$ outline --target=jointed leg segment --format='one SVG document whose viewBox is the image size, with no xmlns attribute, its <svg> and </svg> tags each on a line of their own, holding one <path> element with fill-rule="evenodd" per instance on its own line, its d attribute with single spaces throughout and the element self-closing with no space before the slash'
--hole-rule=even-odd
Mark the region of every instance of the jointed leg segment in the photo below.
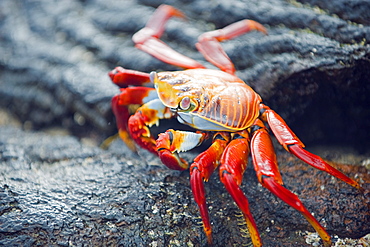
<svg viewBox="0 0 370 247">
<path fill-rule="evenodd" d="M 207 237 L 209 243 L 212 244 L 212 232 L 208 212 L 208 208 L 206 202 L 204 186 L 203 181 L 208 181 L 211 175 L 218 165 L 218 161 L 220 158 L 227 144 L 229 139 L 228 135 L 224 133 L 221 133 L 215 137 L 213 143 L 208 149 L 197 156 L 192 164 L 190 168 L 190 180 L 191 186 L 195 201 L 198 205 L 202 219 L 203 223 L 203 227 Z"/>
<path fill-rule="evenodd" d="M 256 30 L 261 32 L 267 34 L 266 29 L 260 24 L 252 20 L 241 20 L 241 21 L 231 24 L 221 29 L 216 30 L 204 33 L 200 36 L 196 45 L 197 49 L 201 52 L 206 59 L 218 67 L 222 70 L 231 74 L 235 74 L 235 69 L 233 63 L 223 49 L 220 43 L 225 40 L 229 40 L 251 31 Z"/>
<path fill-rule="evenodd" d="M 266 106 L 262 105 L 261 108 L 262 112 L 262 119 L 267 122 L 280 144 L 289 152 L 293 154 L 300 159 L 319 170 L 325 171 L 352 186 L 360 190 L 364 190 L 357 182 L 345 175 L 341 172 L 331 166 L 320 157 L 309 152 L 304 149 L 304 145 L 298 138 L 285 122 L 277 113 Z"/>
<path fill-rule="evenodd" d="M 114 84 L 115 84 L 121 88 L 125 88 L 129 86 L 150 86 L 151 84 L 150 79 L 150 75 L 147 73 L 133 70 L 125 69 L 121 67 L 116 67 L 116 68 L 109 72 L 108 74 Z"/>
<path fill-rule="evenodd" d="M 163 33 L 165 25 L 171 17 L 176 17 L 185 18 L 185 15 L 180 11 L 171 6 L 165 5 L 161 5 L 149 20 L 144 28 L 139 31 L 133 36 L 133 40 L 136 45 L 136 47 L 164 62 L 177 66 L 190 69 L 199 68 L 205 68 L 203 65 L 194 60 L 175 51 L 159 39 Z M 253 30 L 256 30 L 261 32 L 267 34 L 266 29 L 260 24 L 251 20 L 242 20 L 220 29 L 204 33 L 200 36 L 196 45 L 197 49 L 202 53 L 207 60 L 218 67 L 222 70 L 231 74 L 235 74 L 235 69 L 233 64 L 230 59 L 221 46 L 220 42 L 231 39 Z"/>
<path fill-rule="evenodd" d="M 325 230 L 315 218 L 310 213 L 296 195 L 284 187 L 283 186 L 283 182 L 278 167 L 275 152 L 269 135 L 266 129 L 262 123 L 257 123 L 258 129 L 253 132 L 251 143 L 251 150 L 253 162 L 259 182 L 272 193 L 286 203 L 301 213 L 320 235 L 326 245 L 330 246 L 331 242 L 329 234 Z"/>
<path fill-rule="evenodd" d="M 221 158 L 220 163 L 219 173 L 221 181 L 235 202 L 242 212 L 248 228 L 252 241 L 254 246 L 262 246 L 262 244 L 258 230 L 255 222 L 251 213 L 249 209 L 249 204 L 247 198 L 241 189 L 240 186 L 242 182 L 242 178 L 247 166 L 248 158 L 250 150 L 249 147 L 249 133 L 246 131 L 242 131 L 229 143 L 224 152 Z"/>
<path fill-rule="evenodd" d="M 203 65 L 194 60 L 175 51 L 162 41 L 159 39 L 163 33 L 165 25 L 170 17 L 178 17 L 183 18 L 185 17 L 183 13 L 175 8 L 171 6 L 165 5 L 161 5 L 155 12 L 149 20 L 144 28 L 138 31 L 132 38 L 137 48 L 138 48 L 166 63 L 181 67 L 190 69 L 193 68 L 205 68 Z"/>
</svg>

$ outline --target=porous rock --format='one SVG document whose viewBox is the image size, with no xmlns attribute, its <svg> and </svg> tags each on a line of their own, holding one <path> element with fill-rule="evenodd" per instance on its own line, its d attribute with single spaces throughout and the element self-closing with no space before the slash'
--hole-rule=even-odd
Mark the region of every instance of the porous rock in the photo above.
<svg viewBox="0 0 370 247">
<path fill-rule="evenodd" d="M 186 246 L 202 246 L 207 244 L 199 222 L 198 212 L 190 191 L 188 172 L 170 171 L 160 164 L 159 160 L 147 154 L 136 156 L 118 140 L 107 151 L 84 143 L 86 138 L 98 142 L 116 131 L 110 107 L 110 98 L 119 91 L 109 80 L 107 72 L 117 66 L 148 72 L 155 70 L 174 70 L 179 68 L 165 64 L 134 48 L 131 38 L 132 34 L 144 26 L 149 17 L 162 1 L 82 1 L 18 1 L 0 0 L 0 107 L 20 119 L 19 127 L 0 126 L 1 187 L 0 192 L 0 244 L 7 246 L 56 245 Z M 163 39 L 177 50 L 211 67 L 195 49 L 194 44 L 199 34 L 245 18 L 255 19 L 267 27 L 269 34 L 251 33 L 222 44 L 238 69 L 237 75 L 251 85 L 263 98 L 265 103 L 280 113 L 308 146 L 321 143 L 338 147 L 328 153 L 324 147 L 317 150 L 326 158 L 339 161 L 338 168 L 362 183 L 366 193 L 362 194 L 345 184 L 303 164 L 277 148 L 278 156 L 286 187 L 297 193 L 308 208 L 326 228 L 330 234 L 358 239 L 369 233 L 369 172 L 363 164 L 368 164 L 370 115 L 368 106 L 369 82 L 370 27 L 364 11 L 368 6 L 365 1 L 351 1 L 353 9 L 349 10 L 347 0 L 324 5 L 318 1 L 305 1 L 304 5 L 294 1 L 237 1 L 173 0 L 165 2 L 184 11 L 189 20 L 171 20 Z M 278 200 L 258 184 L 253 170 L 250 166 L 245 175 L 243 189 L 250 200 L 250 206 L 266 246 L 303 246 L 307 243 L 301 233 L 314 230 L 299 214 Z M 215 246 L 233 246 L 251 243 L 242 231 L 240 213 L 215 175 L 206 186 Z M 52 126 L 66 130 L 64 136 L 44 132 Z"/>
</svg>

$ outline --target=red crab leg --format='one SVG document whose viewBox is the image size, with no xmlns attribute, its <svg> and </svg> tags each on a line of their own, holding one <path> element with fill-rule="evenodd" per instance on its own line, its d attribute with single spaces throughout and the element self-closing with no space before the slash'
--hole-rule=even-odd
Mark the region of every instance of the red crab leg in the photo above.
<svg viewBox="0 0 370 247">
<path fill-rule="evenodd" d="M 121 88 L 125 88 L 129 86 L 148 86 L 153 84 L 151 83 L 150 82 L 150 77 L 148 73 L 132 70 L 121 68 L 123 67 L 116 67 L 116 68 L 109 72 L 108 74 L 113 82 Z"/>
<path fill-rule="evenodd" d="M 222 70 L 231 74 L 235 74 L 235 69 L 233 64 L 228 56 L 225 52 L 220 43 L 221 41 L 232 39 L 245 33 L 255 30 L 259 31 L 267 35 L 266 29 L 259 23 L 251 20 L 241 20 L 241 21 L 231 24 L 221 29 L 216 30 L 204 33 L 198 38 L 198 42 L 196 45 L 197 49 L 201 52 L 206 59 L 218 67 Z"/>
<path fill-rule="evenodd" d="M 183 159 L 178 156 L 178 152 L 185 152 L 192 149 L 201 144 L 206 137 L 206 134 L 198 132 L 197 133 L 185 131 L 176 131 L 171 129 L 164 132 L 166 133 L 161 133 L 156 141 L 156 150 L 163 164 L 164 164 L 171 169 L 178 170 L 184 170 L 188 168 L 188 163 Z"/>
<path fill-rule="evenodd" d="M 182 12 L 171 6 L 165 5 L 160 5 L 156 10 L 152 16 L 149 20 L 144 28 L 135 33 L 132 39 L 136 45 L 136 47 L 144 51 L 162 61 L 173 65 L 185 68 L 205 68 L 200 63 L 175 51 L 166 44 L 159 39 L 164 31 L 165 25 L 171 17 L 175 17 L 186 18 Z"/>
<path fill-rule="evenodd" d="M 320 157 L 309 152 L 304 149 L 304 145 L 298 138 L 285 122 L 277 113 L 266 106 L 262 105 L 263 114 L 262 115 L 263 120 L 267 122 L 279 142 L 288 152 L 293 153 L 297 157 L 315 168 L 326 172 L 334 176 L 352 186 L 362 191 L 363 189 L 357 182 L 350 178 L 331 166 Z"/>
<path fill-rule="evenodd" d="M 216 135 L 212 144 L 208 149 L 200 154 L 195 158 L 193 163 L 190 168 L 190 180 L 191 186 L 195 201 L 199 208 L 203 223 L 203 227 L 209 244 L 212 245 L 212 231 L 206 201 L 205 195 L 205 191 L 203 181 L 208 181 L 211 175 L 218 166 L 218 161 L 220 158 L 228 141 L 229 137 L 227 134 L 223 133 L 216 134 Z"/>
<path fill-rule="evenodd" d="M 120 94 L 115 95 L 112 99 L 112 110 L 116 118 L 116 123 L 119 135 L 124 142 L 131 150 L 136 151 L 135 145 L 129 134 L 128 127 L 128 121 L 130 114 L 128 107 L 131 104 L 144 104 L 152 99 L 157 97 L 156 91 L 152 88 L 142 87 L 131 87 L 129 88 L 122 88 Z"/>
<path fill-rule="evenodd" d="M 303 204 L 297 196 L 283 186 L 282 178 L 279 172 L 276 157 L 271 139 L 266 129 L 263 125 L 261 121 L 255 125 L 261 127 L 254 131 L 251 142 L 251 150 L 253 162 L 259 182 L 266 188 L 290 206 L 299 211 L 314 228 L 323 240 L 326 246 L 330 246 L 331 242 L 330 235 L 326 231 L 304 206 Z"/>
<path fill-rule="evenodd" d="M 262 244 L 255 221 L 249 209 L 249 204 L 247 198 L 241 189 L 240 186 L 242 182 L 242 177 L 246 169 L 248 160 L 249 151 L 249 134 L 246 130 L 238 133 L 242 135 L 242 136 L 232 140 L 228 145 L 225 150 L 221 158 L 220 163 L 221 163 L 219 171 L 221 180 L 227 190 L 232 197 L 235 202 L 242 212 L 244 217 L 254 246 L 262 246 Z"/>
</svg>

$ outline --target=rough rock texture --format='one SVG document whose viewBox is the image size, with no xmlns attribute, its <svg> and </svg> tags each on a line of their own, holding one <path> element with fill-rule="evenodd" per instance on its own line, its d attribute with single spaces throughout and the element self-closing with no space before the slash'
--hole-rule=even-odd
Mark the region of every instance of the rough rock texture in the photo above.
<svg viewBox="0 0 370 247">
<path fill-rule="evenodd" d="M 148 18 L 162 1 L 144 0 L 115 1 L 111 0 L 25 1 L 1 0 L 0 6 L 0 245 L 9 246 L 59 245 L 64 246 L 120 245 L 125 246 L 202 246 L 206 244 L 197 209 L 192 197 L 187 172 L 169 171 L 156 159 L 144 152 L 139 156 L 134 155 L 118 140 L 107 150 L 98 149 L 96 143 L 115 132 L 114 121 L 110 108 L 110 99 L 118 90 L 109 80 L 107 73 L 117 65 L 146 72 L 177 69 L 135 49 L 131 39 L 132 34 L 144 26 Z M 260 93 L 266 104 L 279 112 L 307 145 L 326 158 L 346 165 L 335 165 L 346 174 L 361 182 L 366 191 L 362 194 L 343 183 L 311 168 L 277 148 L 278 157 L 286 187 L 297 193 L 308 208 L 333 236 L 359 239 L 370 232 L 369 198 L 370 114 L 368 96 L 370 92 L 370 46 L 369 5 L 367 1 L 266 1 L 238 1 L 175 0 L 166 2 L 184 11 L 189 20 L 171 20 L 163 39 L 177 50 L 211 67 L 196 51 L 194 44 L 199 34 L 244 18 L 254 19 L 267 26 L 269 36 L 252 33 L 222 44 L 238 68 L 238 75 Z M 246 173 L 243 188 L 247 195 L 265 246 L 302 246 L 306 244 L 304 231 L 314 231 L 302 217 L 258 185 L 251 166 Z M 213 226 L 215 246 L 238 246 L 251 243 L 244 235 L 238 210 L 215 175 L 206 186 Z M 55 127 L 62 131 L 55 134 Z"/>
<path fill-rule="evenodd" d="M 125 153 L 121 142 L 117 142 L 107 151 L 83 144 L 73 137 L 20 131 L 18 128 L 2 126 L 0 130 L 1 186 L 0 226 L 0 245 L 9 246 L 83 245 L 159 246 L 203 246 L 206 242 L 201 228 L 196 205 L 193 201 L 188 181 L 189 177 L 187 172 L 180 173 L 166 169 L 157 159 L 153 161 Z M 297 161 L 288 154 L 280 153 L 279 159 L 283 176 L 287 187 L 300 195 L 305 204 L 326 227 L 331 234 L 342 237 L 360 238 L 369 231 L 369 213 L 368 209 L 369 197 L 342 183 Z M 266 246 L 291 246 L 304 245 L 304 238 L 298 233 L 313 230 L 301 216 L 257 184 L 253 169 L 248 169 L 243 187 L 250 201 L 251 207 Z M 246 228 L 236 207 L 215 175 L 207 185 L 208 199 L 214 230 L 215 246 L 226 246 L 241 245 L 250 241 L 241 230 Z M 368 190 L 370 178 L 364 166 L 340 165 L 339 169 L 363 182 Z"/>
</svg>

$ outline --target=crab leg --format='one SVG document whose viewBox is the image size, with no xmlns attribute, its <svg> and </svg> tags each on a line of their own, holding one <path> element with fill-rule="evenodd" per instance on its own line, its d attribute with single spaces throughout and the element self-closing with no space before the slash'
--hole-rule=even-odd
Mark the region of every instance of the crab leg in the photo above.
<svg viewBox="0 0 370 247">
<path fill-rule="evenodd" d="M 208 208 L 206 203 L 205 192 L 203 181 L 208 181 L 211 175 L 218 166 L 218 162 L 227 144 L 229 138 L 228 134 L 222 133 L 216 134 L 216 135 L 212 144 L 208 149 L 197 156 L 192 164 L 190 168 L 190 180 L 191 186 L 195 201 L 199 208 L 203 223 L 203 227 L 209 244 L 212 244 L 212 231 L 209 218 L 208 212 Z"/>
<path fill-rule="evenodd" d="M 233 64 L 228 56 L 225 52 L 220 43 L 221 41 L 232 39 L 245 33 L 255 30 L 259 31 L 267 35 L 266 29 L 259 23 L 252 20 L 243 20 L 231 24 L 221 29 L 216 30 L 204 33 L 198 38 L 198 42 L 196 45 L 197 49 L 201 52 L 206 59 L 218 67 L 222 70 L 231 74 L 235 74 L 235 69 Z"/>
<path fill-rule="evenodd" d="M 324 242 L 325 246 L 331 246 L 331 241 L 330 236 L 320 224 L 311 214 L 296 195 L 284 187 L 283 186 L 282 178 L 279 172 L 276 157 L 271 139 L 266 129 L 263 125 L 261 121 L 260 121 L 255 124 L 260 128 L 253 132 L 251 143 L 251 150 L 254 167 L 256 171 L 259 182 L 266 188 L 290 206 L 299 211 L 314 228 L 318 233 Z"/>
<path fill-rule="evenodd" d="M 304 145 L 298 138 L 285 122 L 277 113 L 266 106 L 262 105 L 262 119 L 268 123 L 272 131 L 278 140 L 281 145 L 289 152 L 293 154 L 297 157 L 315 168 L 326 172 L 334 176 L 352 186 L 362 191 L 363 189 L 357 182 L 350 178 L 331 166 L 320 157 L 309 152 L 304 149 Z"/>
<path fill-rule="evenodd" d="M 149 86 L 153 87 L 152 83 L 150 81 L 150 77 L 148 73 L 132 70 L 121 68 L 123 67 L 116 67 L 116 68 L 109 72 L 108 74 L 114 84 L 118 85 L 121 88 L 125 88 L 129 86 Z"/>
<path fill-rule="evenodd" d="M 249 204 L 247 198 L 241 189 L 240 186 L 242 182 L 242 177 L 246 169 L 247 164 L 248 160 L 249 151 L 249 134 L 247 131 L 239 132 L 241 135 L 231 141 L 226 148 L 220 160 L 221 164 L 219 170 L 220 178 L 225 187 L 235 202 L 242 212 L 244 217 L 254 246 L 262 246 L 262 244 L 255 221 L 249 209 Z"/>
<path fill-rule="evenodd" d="M 166 63 L 181 67 L 190 69 L 193 68 L 204 68 L 204 66 L 196 61 L 175 51 L 166 44 L 159 39 L 164 31 L 165 25 L 170 18 L 173 17 L 185 18 L 185 16 L 182 12 L 171 6 L 165 5 L 160 5 L 156 10 L 152 16 L 149 20 L 144 28 L 135 33 L 132 39 L 136 45 L 136 47 L 144 51 L 162 61 Z"/>
</svg>

